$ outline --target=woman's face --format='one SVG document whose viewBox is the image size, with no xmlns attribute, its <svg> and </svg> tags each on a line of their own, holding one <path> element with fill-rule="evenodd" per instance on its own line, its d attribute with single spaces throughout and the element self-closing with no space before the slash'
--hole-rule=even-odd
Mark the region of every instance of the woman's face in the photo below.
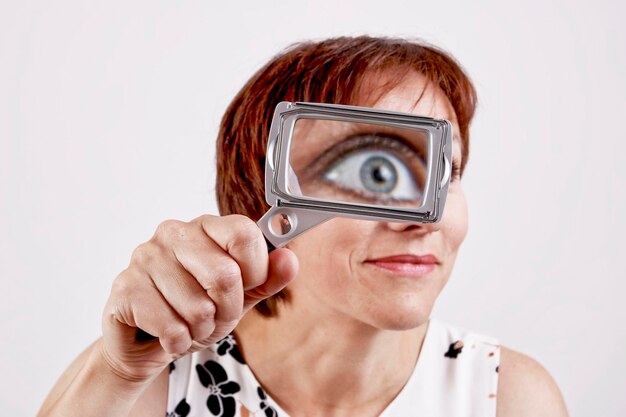
<svg viewBox="0 0 626 417">
<path fill-rule="evenodd" d="M 356 320 L 380 329 L 406 329 L 418 326 L 427 321 L 435 301 L 450 276 L 458 250 L 467 233 L 467 206 L 459 178 L 455 176 L 450 183 L 442 221 L 430 224 L 374 221 L 338 217 L 330 220 L 308 231 L 288 244 L 298 257 L 300 266 L 298 277 L 289 286 L 294 304 L 318 315 L 338 315 Z M 452 122 L 455 136 L 459 130 L 453 109 L 442 91 L 426 81 L 422 75 L 415 73 L 404 78 L 398 86 L 383 96 L 371 107 L 445 119 Z M 416 256 L 432 255 L 436 260 L 434 266 L 424 268 L 416 266 Z M 453 144 L 453 162 L 459 167 L 461 160 L 461 141 L 455 137 Z"/>
</svg>

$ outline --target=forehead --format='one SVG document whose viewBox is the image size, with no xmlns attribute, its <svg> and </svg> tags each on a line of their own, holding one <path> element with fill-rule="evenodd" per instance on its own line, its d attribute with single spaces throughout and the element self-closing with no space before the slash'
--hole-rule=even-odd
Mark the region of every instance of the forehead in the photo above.
<svg viewBox="0 0 626 417">
<path fill-rule="evenodd" d="M 381 109 L 408 113 L 440 119 L 445 119 L 451 122 L 453 129 L 453 147 L 462 152 L 463 143 L 459 135 L 460 129 L 454 108 L 443 91 L 424 75 L 416 71 L 410 71 L 403 75 L 400 81 L 393 79 L 391 74 L 382 73 L 365 75 L 355 98 L 359 105 Z M 390 83 L 395 86 L 389 89 Z"/>
<path fill-rule="evenodd" d="M 402 76 L 399 80 L 384 74 L 368 74 L 364 75 L 358 89 L 352 97 L 352 104 L 385 110 L 407 113 L 440 119 L 445 119 L 451 122 L 453 127 L 453 154 L 461 156 L 463 151 L 463 144 L 458 134 L 459 130 L 456 116 L 452 106 L 443 91 L 427 78 L 418 72 L 412 71 Z M 357 123 L 339 123 L 326 120 L 306 119 L 298 119 L 293 135 L 294 141 L 297 145 L 290 153 L 290 161 L 295 164 L 308 160 L 314 155 L 318 155 L 327 148 L 352 135 L 363 134 L 375 132 L 381 134 L 396 134 L 407 139 L 421 148 L 425 142 L 424 132 L 415 131 L 411 132 L 405 129 L 389 128 L 379 126 L 375 128 L 361 126 Z"/>
<path fill-rule="evenodd" d="M 357 93 L 355 99 L 365 106 L 407 112 L 437 118 L 444 118 L 451 121 L 456 118 L 452 105 L 442 90 L 431 80 L 419 72 L 411 71 L 402 75 L 399 80 L 391 75 L 380 74 L 382 73 L 365 75 Z"/>
</svg>

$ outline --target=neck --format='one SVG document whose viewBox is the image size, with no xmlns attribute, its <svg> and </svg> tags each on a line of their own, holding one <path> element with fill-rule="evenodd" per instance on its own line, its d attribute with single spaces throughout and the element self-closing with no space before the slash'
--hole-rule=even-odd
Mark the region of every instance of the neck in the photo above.
<svg viewBox="0 0 626 417">
<path fill-rule="evenodd" d="M 241 351 L 254 374 L 272 398 L 291 416 L 304 415 L 340 416 L 345 415 L 379 415 L 397 395 L 408 380 L 415 366 L 425 335 L 428 323 L 409 330 L 381 330 L 335 312 L 322 314 L 318 311 L 304 311 L 291 304 L 282 305 L 278 317 L 265 318 L 254 310 L 247 314 L 237 327 L 236 334 L 241 343 Z"/>
</svg>

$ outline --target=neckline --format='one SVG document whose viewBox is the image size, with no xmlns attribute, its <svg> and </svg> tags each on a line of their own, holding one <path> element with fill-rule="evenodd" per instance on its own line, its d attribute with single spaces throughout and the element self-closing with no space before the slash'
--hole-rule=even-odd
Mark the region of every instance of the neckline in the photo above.
<svg viewBox="0 0 626 417">
<path fill-rule="evenodd" d="M 410 388 L 418 377 L 423 373 L 422 370 L 425 361 L 424 357 L 427 349 L 430 345 L 431 335 L 434 331 L 435 320 L 429 318 L 423 341 L 419 349 L 417 360 L 409 377 L 406 382 L 395 397 L 391 401 L 383 410 L 379 417 L 384 417 L 391 411 L 394 405 L 404 400 L 405 396 L 410 395 Z M 259 381 L 251 368 L 243 358 L 245 371 L 248 375 L 249 379 L 257 386 L 263 390 L 272 408 L 277 412 L 279 417 L 290 417 L 266 390 Z M 232 334 L 236 348 L 240 351 L 239 346 L 239 342 L 234 332 Z"/>
<path fill-rule="evenodd" d="M 418 353 L 418 357 L 415 365 L 409 377 L 404 385 L 398 393 L 379 415 L 379 417 L 386 417 L 388 413 L 392 412 L 394 407 L 395 407 L 402 402 L 412 394 L 411 389 L 416 382 L 424 373 L 426 362 L 427 351 L 430 351 L 430 346 L 437 323 L 434 319 L 429 318 L 423 341 Z"/>
<path fill-rule="evenodd" d="M 243 371 L 247 376 L 248 379 L 260 389 L 262 390 L 266 398 L 263 400 L 269 402 L 269 404 L 276 412 L 278 417 L 290 417 L 290 415 L 285 411 L 282 408 L 267 391 L 265 387 L 261 384 L 251 368 L 241 353 L 240 344 L 237 336 L 235 332 L 233 332 L 229 335 L 231 335 L 239 355 L 243 362 Z"/>
</svg>

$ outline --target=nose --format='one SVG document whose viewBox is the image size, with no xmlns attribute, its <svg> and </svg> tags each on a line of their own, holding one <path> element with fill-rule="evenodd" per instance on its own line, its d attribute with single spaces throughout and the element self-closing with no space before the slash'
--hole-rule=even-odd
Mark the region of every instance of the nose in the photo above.
<svg viewBox="0 0 626 417">
<path fill-rule="evenodd" d="M 421 234 L 425 234 L 430 233 L 441 230 L 441 222 L 431 223 L 407 222 L 384 222 L 385 225 L 391 230 L 398 232 L 411 232 Z"/>
</svg>

